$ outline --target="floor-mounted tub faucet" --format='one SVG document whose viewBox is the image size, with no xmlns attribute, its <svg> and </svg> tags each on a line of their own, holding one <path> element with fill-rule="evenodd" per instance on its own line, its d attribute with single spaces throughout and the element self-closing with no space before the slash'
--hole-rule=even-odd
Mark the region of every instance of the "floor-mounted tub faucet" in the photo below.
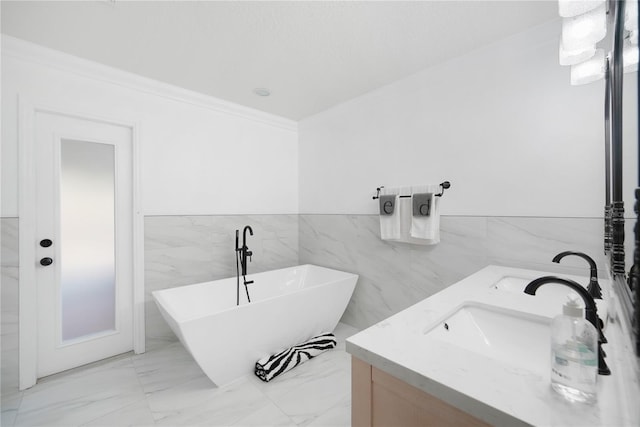
<svg viewBox="0 0 640 427">
<path fill-rule="evenodd" d="M 247 285 L 252 284 L 254 281 L 247 281 L 246 277 L 247 271 L 247 257 L 251 262 L 252 253 L 247 246 L 246 241 L 247 235 L 246 237 L 247 230 L 253 237 L 253 229 L 248 225 L 244 227 L 243 232 L 242 247 L 239 246 L 239 230 L 236 230 L 236 261 L 239 259 L 240 269 L 237 268 L 237 305 L 239 305 L 239 277 L 242 275 L 248 302 L 250 302 L 249 292 Z"/>
<path fill-rule="evenodd" d="M 597 307 L 593 298 L 584 287 L 572 280 L 551 276 L 545 276 L 529 282 L 524 291 L 526 294 L 535 295 L 538 288 L 544 284 L 555 283 L 570 287 L 580 295 L 584 301 L 585 305 L 585 319 L 591 323 L 596 329 L 598 333 L 598 373 L 601 375 L 609 375 L 612 374 L 604 359 L 604 353 L 602 349 L 602 344 L 606 341 L 601 328 L 597 313 Z"/>
<path fill-rule="evenodd" d="M 552 262 L 559 263 L 564 257 L 569 256 L 577 256 L 584 259 L 589 263 L 590 269 L 590 281 L 587 290 L 591 296 L 595 299 L 602 299 L 602 295 L 601 288 L 598 282 L 597 271 L 597 266 L 594 260 L 589 256 L 581 252 L 566 251 L 558 254 L 553 258 Z"/>
</svg>

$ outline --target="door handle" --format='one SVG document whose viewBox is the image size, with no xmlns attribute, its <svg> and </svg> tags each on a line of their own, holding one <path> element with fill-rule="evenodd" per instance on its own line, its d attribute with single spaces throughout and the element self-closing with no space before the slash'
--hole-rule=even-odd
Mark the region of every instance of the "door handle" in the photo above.
<svg viewBox="0 0 640 427">
<path fill-rule="evenodd" d="M 43 266 L 48 266 L 52 264 L 53 263 L 53 259 L 49 257 L 45 257 L 40 260 L 40 264 Z"/>
</svg>

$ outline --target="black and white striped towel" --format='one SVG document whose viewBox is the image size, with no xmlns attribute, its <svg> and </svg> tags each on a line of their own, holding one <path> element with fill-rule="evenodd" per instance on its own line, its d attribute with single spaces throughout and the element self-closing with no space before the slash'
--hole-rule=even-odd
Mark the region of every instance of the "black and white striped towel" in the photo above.
<svg viewBox="0 0 640 427">
<path fill-rule="evenodd" d="M 288 371 L 298 365 L 303 363 L 327 350 L 334 348 L 337 344 L 335 336 L 331 333 L 328 333 L 316 336 L 304 342 L 270 356 L 267 356 L 257 361 L 255 367 L 255 375 L 265 382 L 269 381 L 281 374 Z"/>
</svg>

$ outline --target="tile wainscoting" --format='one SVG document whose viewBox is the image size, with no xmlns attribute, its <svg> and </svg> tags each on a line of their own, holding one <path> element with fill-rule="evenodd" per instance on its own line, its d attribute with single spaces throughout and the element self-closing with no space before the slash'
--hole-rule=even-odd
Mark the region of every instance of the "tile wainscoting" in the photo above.
<svg viewBox="0 0 640 427">
<path fill-rule="evenodd" d="M 593 218 L 477 217 L 443 216 L 441 222 L 441 242 L 433 246 L 421 246 L 380 240 L 378 215 L 315 215 L 305 214 L 299 216 L 299 258 L 301 264 L 312 263 L 359 274 L 360 278 L 346 312 L 340 321 L 361 329 L 368 327 L 434 294 L 489 264 L 494 264 L 584 275 L 588 275 L 588 266 L 584 260 L 566 258 L 560 266 L 550 262 L 554 255 L 565 250 L 583 251 L 594 257 L 600 267 L 604 267 L 602 235 L 602 219 Z"/>
</svg>

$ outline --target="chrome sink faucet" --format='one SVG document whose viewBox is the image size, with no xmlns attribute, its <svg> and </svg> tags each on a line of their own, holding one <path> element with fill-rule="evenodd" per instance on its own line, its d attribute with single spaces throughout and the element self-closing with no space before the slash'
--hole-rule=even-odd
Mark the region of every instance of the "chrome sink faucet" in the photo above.
<svg viewBox="0 0 640 427">
<path fill-rule="evenodd" d="M 611 372 L 604 359 L 605 355 L 601 345 L 606 342 L 599 320 L 597 313 L 597 308 L 594 299 L 584 287 L 572 280 L 551 276 L 544 276 L 530 282 L 525 288 L 524 293 L 531 295 L 535 295 L 540 286 L 550 283 L 555 283 L 569 287 L 579 294 L 584 301 L 585 305 L 585 319 L 595 327 L 598 333 L 598 373 L 601 375 L 610 375 Z"/>
<path fill-rule="evenodd" d="M 566 251 L 558 254 L 553 258 L 552 262 L 559 263 L 564 257 L 569 256 L 576 256 L 585 259 L 589 263 L 590 269 L 590 281 L 587 290 L 591 296 L 595 299 L 602 299 L 602 295 L 601 288 L 598 282 L 597 271 L 597 266 L 594 260 L 589 256 L 581 252 Z"/>
</svg>

